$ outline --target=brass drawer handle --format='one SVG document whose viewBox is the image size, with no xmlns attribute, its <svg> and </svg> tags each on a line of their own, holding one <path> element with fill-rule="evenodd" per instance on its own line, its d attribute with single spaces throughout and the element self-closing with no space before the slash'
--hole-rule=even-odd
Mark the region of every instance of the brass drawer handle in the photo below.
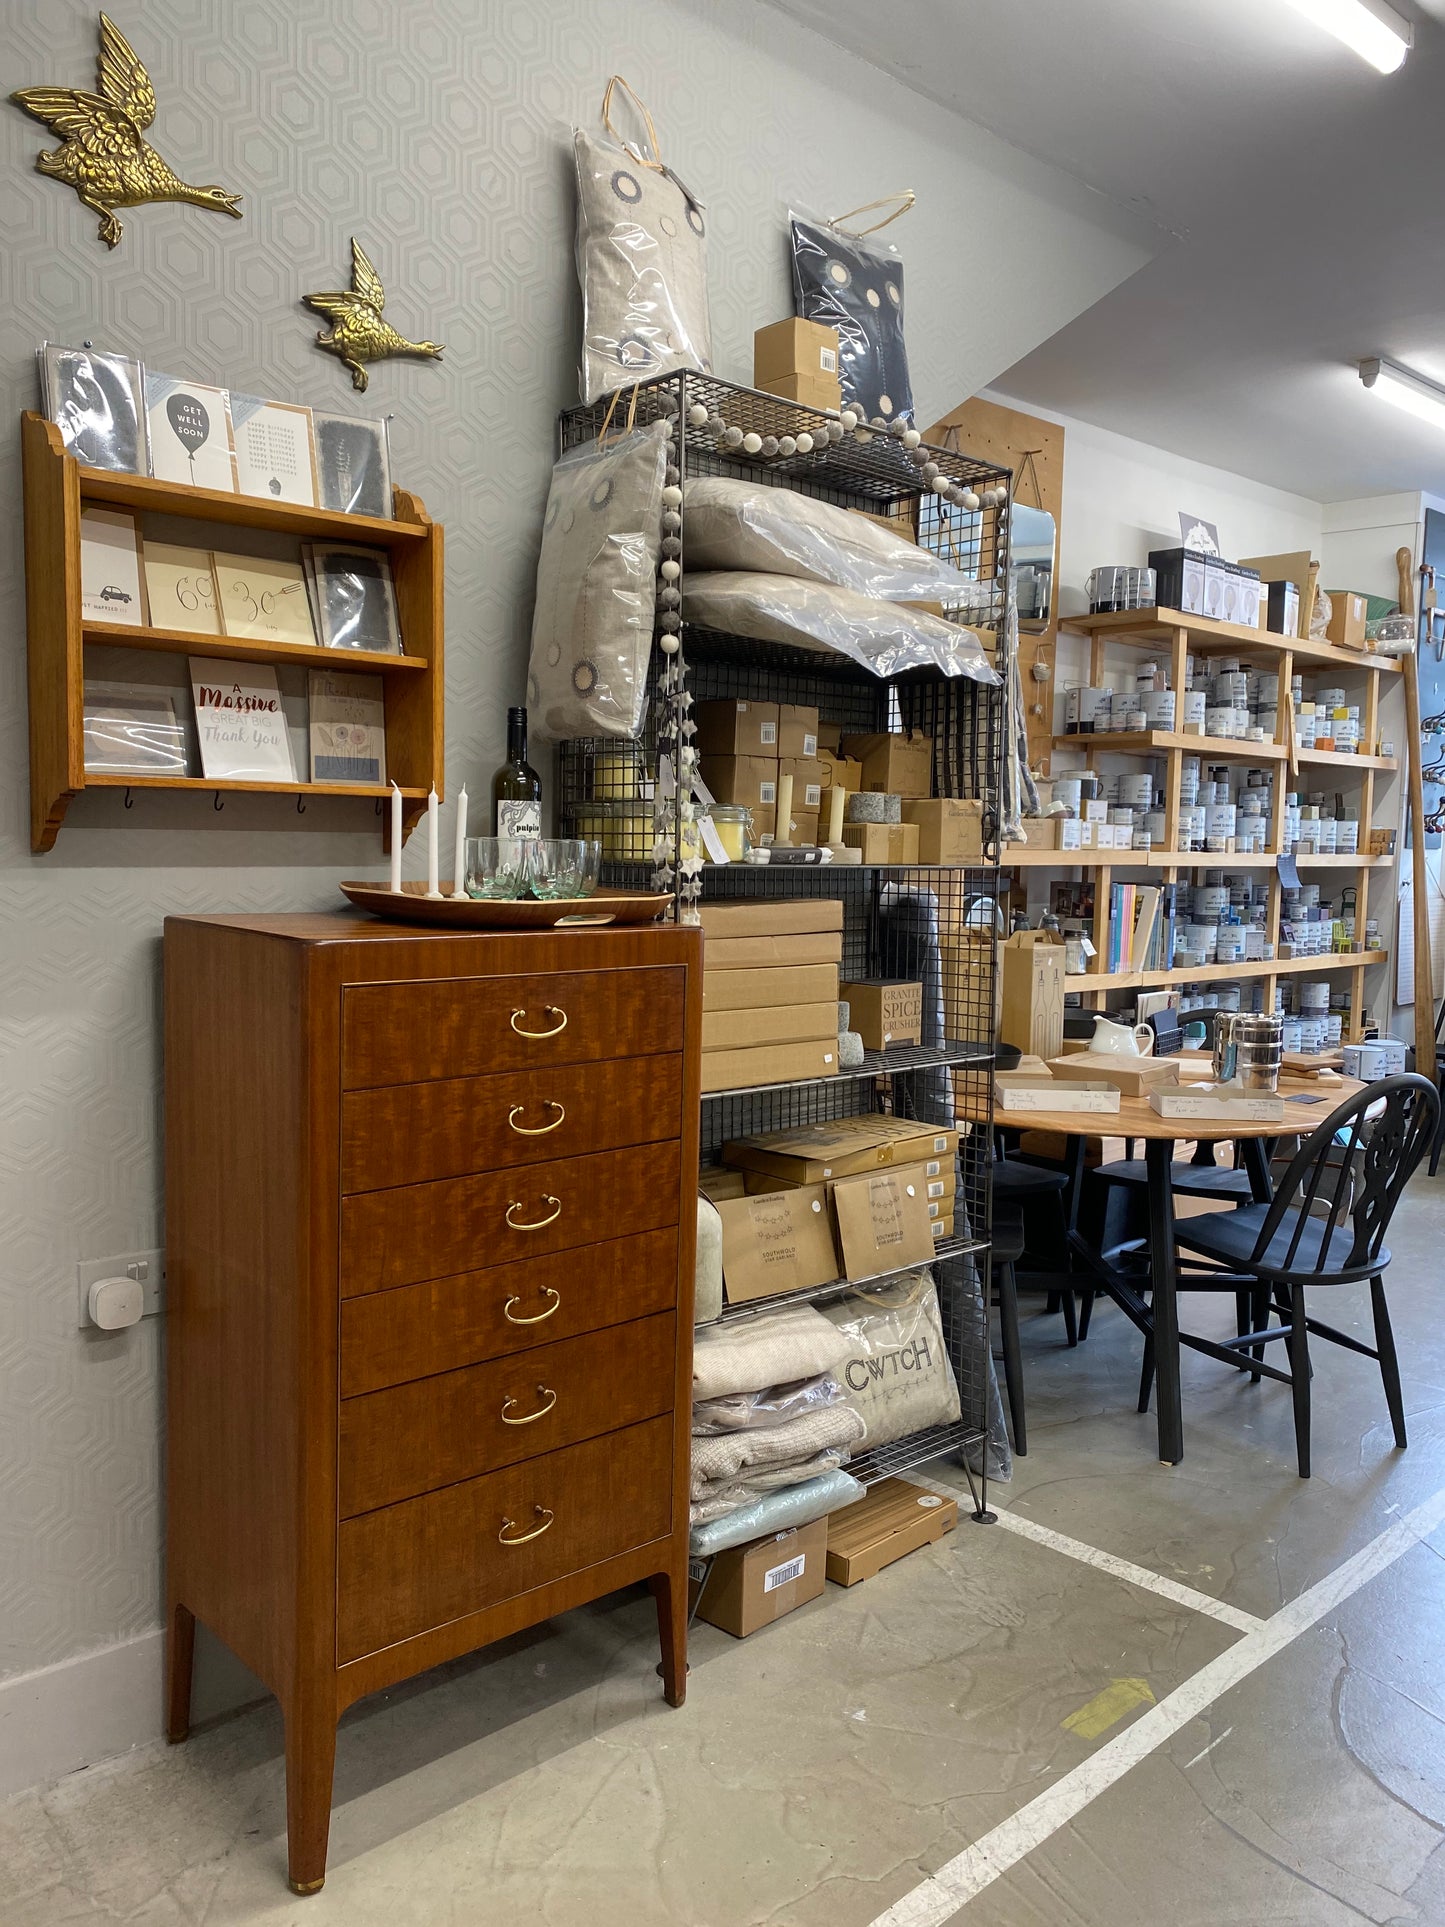
<svg viewBox="0 0 1445 1927">
<path fill-rule="evenodd" d="M 566 1012 L 558 1007 L 546 1005 L 543 1010 L 560 1020 L 547 1030 L 529 1030 L 518 1023 L 518 1019 L 527 1016 L 526 1008 L 515 1008 L 511 1014 L 511 1026 L 519 1036 L 536 1039 L 545 1039 L 556 1035 L 566 1028 L 568 1020 Z"/>
<path fill-rule="evenodd" d="M 554 1522 L 555 1514 L 550 1510 L 539 1505 L 534 1505 L 534 1513 L 542 1519 L 542 1523 L 530 1531 L 516 1536 L 509 1536 L 509 1529 L 513 1528 L 516 1522 L 509 1518 L 504 1517 L 501 1530 L 498 1535 L 499 1542 L 504 1545 L 519 1546 L 539 1537 L 549 1529 Z"/>
<path fill-rule="evenodd" d="M 535 1221 L 519 1221 L 514 1218 L 513 1213 L 524 1206 L 518 1201 L 513 1201 L 508 1205 L 505 1215 L 506 1222 L 509 1227 L 521 1231 L 529 1231 L 543 1228 L 555 1221 L 560 1215 L 562 1208 L 561 1200 L 551 1194 L 544 1194 L 544 1202 L 551 1204 L 552 1208 L 548 1215 Z"/>
<path fill-rule="evenodd" d="M 529 1316 L 514 1316 L 511 1308 L 522 1301 L 518 1295 L 510 1295 L 504 1302 L 504 1316 L 515 1325 L 530 1325 L 542 1322 L 553 1315 L 560 1306 L 560 1293 L 550 1286 L 543 1286 L 542 1290 L 553 1300 L 541 1313 Z"/>
<path fill-rule="evenodd" d="M 514 1426 L 527 1425 L 544 1417 L 557 1405 L 557 1392 L 539 1383 L 535 1390 L 547 1401 L 533 1412 L 520 1417 L 509 1416 L 507 1408 L 515 1404 L 515 1399 L 509 1395 L 504 1399 L 501 1411 L 502 1422 Z"/>
<path fill-rule="evenodd" d="M 557 1114 L 553 1121 L 538 1127 L 527 1127 L 517 1122 L 518 1117 L 524 1114 L 526 1109 L 525 1104 L 514 1105 L 508 1112 L 508 1125 L 520 1135 L 538 1136 L 547 1134 L 559 1127 L 563 1122 L 566 1116 L 564 1105 L 554 1100 L 545 1100 L 542 1108 L 554 1110 Z"/>
</svg>

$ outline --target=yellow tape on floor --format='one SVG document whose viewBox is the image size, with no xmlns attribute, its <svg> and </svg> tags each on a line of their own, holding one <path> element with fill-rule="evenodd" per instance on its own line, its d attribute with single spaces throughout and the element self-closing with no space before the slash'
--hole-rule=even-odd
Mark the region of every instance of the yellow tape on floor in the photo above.
<svg viewBox="0 0 1445 1927">
<path fill-rule="evenodd" d="M 1155 1704 L 1155 1697 L 1147 1681 L 1141 1678 L 1116 1678 L 1103 1691 L 1061 1722 L 1061 1726 L 1085 1740 L 1096 1739 L 1138 1706 Z"/>
</svg>

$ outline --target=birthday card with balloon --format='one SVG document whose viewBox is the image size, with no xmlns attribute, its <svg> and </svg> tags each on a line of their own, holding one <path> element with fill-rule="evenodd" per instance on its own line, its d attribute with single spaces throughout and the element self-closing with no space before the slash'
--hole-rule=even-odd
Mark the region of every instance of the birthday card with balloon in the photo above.
<svg viewBox="0 0 1445 1927">
<path fill-rule="evenodd" d="M 223 492 L 237 492 L 237 475 L 228 391 L 145 370 L 145 397 L 151 448 L 151 472 L 156 478 Z"/>
</svg>

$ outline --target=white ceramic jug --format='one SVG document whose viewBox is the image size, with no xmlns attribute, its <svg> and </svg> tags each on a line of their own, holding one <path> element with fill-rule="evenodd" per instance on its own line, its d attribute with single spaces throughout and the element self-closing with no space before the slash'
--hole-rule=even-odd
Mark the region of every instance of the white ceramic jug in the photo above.
<svg viewBox="0 0 1445 1927">
<path fill-rule="evenodd" d="M 1143 1057 L 1151 1054 L 1154 1038 L 1153 1029 L 1147 1024 L 1142 1022 L 1132 1027 L 1100 1015 L 1097 1019 L 1090 1048 L 1094 1053 L 1111 1054 L 1127 1057 Z"/>
</svg>

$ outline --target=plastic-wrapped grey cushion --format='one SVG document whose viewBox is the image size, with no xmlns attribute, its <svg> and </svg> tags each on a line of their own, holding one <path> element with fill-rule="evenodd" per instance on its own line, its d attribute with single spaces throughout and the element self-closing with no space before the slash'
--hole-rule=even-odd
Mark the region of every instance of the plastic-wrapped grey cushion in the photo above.
<svg viewBox="0 0 1445 1927">
<path fill-rule="evenodd" d="M 635 381 L 649 380 L 681 368 L 707 373 L 711 365 L 706 279 L 705 219 L 671 175 L 644 165 L 612 142 L 575 130 L 574 147 L 578 186 L 577 267 L 583 295 L 584 329 L 580 382 L 583 402 L 589 403 Z"/>
<path fill-rule="evenodd" d="M 567 452 L 554 467 L 543 525 L 528 677 L 528 705 L 537 735 L 555 740 L 583 737 L 636 737 L 642 721 L 654 623 L 656 582 L 661 536 L 661 497 L 668 445 L 656 432 L 637 430 L 611 441 L 587 443 Z"/>
<path fill-rule="evenodd" d="M 698 1196 L 694 1318 L 697 1324 L 711 1323 L 719 1318 L 723 1307 L 722 1221 L 716 1208 L 706 1197 Z"/>
<path fill-rule="evenodd" d="M 961 1411 L 959 1389 L 944 1343 L 939 1304 L 930 1269 L 923 1268 L 883 1286 L 865 1288 L 819 1307 L 820 1312 L 840 1329 L 849 1342 L 849 1358 L 835 1373 L 867 1427 L 866 1445 L 871 1449 L 915 1433 L 958 1421 Z"/>
<path fill-rule="evenodd" d="M 689 569 L 758 571 L 830 583 L 876 599 L 894 601 L 929 600 L 945 603 L 977 594 L 973 580 L 900 533 L 893 534 L 868 517 L 789 489 L 724 476 L 699 476 L 684 485 L 684 521 Z"/>
<path fill-rule="evenodd" d="M 688 1547 L 692 1557 L 703 1558 L 763 1535 L 804 1525 L 864 1498 L 866 1488 L 842 1469 L 828 1472 L 807 1482 L 769 1493 L 715 1521 L 692 1528 Z"/>
<path fill-rule="evenodd" d="M 906 605 L 877 600 L 834 585 L 761 571 L 689 571 L 684 578 L 683 614 L 689 622 L 722 633 L 805 648 L 822 647 L 845 656 L 883 678 L 913 667 L 931 666 L 950 677 L 966 677 L 983 684 L 998 684 L 999 677 L 988 661 L 979 637 L 972 631 Z"/>
</svg>

